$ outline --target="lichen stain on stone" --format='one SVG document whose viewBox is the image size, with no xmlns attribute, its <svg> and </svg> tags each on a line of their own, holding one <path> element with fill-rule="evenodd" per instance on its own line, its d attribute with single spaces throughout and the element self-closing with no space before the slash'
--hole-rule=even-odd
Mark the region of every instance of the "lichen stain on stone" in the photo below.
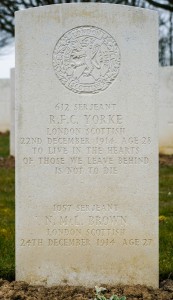
<svg viewBox="0 0 173 300">
<path fill-rule="evenodd" d="M 39 285 L 48 286 L 48 278 L 46 277 L 40 276 L 36 274 L 32 273 L 29 273 L 31 274 L 27 274 L 29 275 L 25 277 L 25 281 L 30 284 L 35 286 Z"/>
<path fill-rule="evenodd" d="M 134 24 L 136 26 L 140 26 L 138 25 L 142 26 L 146 23 L 148 22 L 148 18 L 147 18 L 146 14 L 140 11 L 138 12 L 134 12 L 130 15 L 129 13 L 129 22 L 130 24 Z"/>
<path fill-rule="evenodd" d="M 68 284 L 68 280 L 64 278 L 62 281 L 63 284 Z"/>
<path fill-rule="evenodd" d="M 67 18 L 82 17 L 86 17 L 95 18 L 97 13 L 99 12 L 95 11 L 85 10 L 80 11 L 80 15 L 77 9 L 75 10 L 69 10 L 64 12 L 64 16 Z"/>
<path fill-rule="evenodd" d="M 51 20 L 56 22 L 59 23 L 61 22 L 61 14 L 56 12 L 57 13 L 53 12 L 53 13 L 48 12 L 44 12 L 44 14 L 37 14 L 39 15 L 33 14 L 34 23 L 37 24 L 43 24 L 43 25 L 48 21 L 51 19 Z"/>
</svg>

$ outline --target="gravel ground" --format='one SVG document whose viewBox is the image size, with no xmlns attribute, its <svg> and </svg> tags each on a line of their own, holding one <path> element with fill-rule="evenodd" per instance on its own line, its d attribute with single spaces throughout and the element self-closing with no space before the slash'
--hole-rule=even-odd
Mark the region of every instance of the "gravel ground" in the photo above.
<svg viewBox="0 0 173 300">
<path fill-rule="evenodd" d="M 167 166 L 173 166 L 173 155 L 164 155 L 160 154 L 159 157 L 159 161 L 160 165 Z"/>
<path fill-rule="evenodd" d="M 94 288 L 78 287 L 79 286 L 74 287 L 66 285 L 67 286 L 55 286 L 50 288 L 42 286 L 32 286 L 24 282 L 15 281 L 11 282 L 5 281 L 7 280 L 0 279 L 0 299 L 7 300 L 9 299 L 14 300 L 37 300 L 35 299 L 44 300 L 64 300 L 62 299 L 71 300 L 79 300 L 94 299 L 95 293 Z M 109 299 L 112 294 L 120 296 L 125 295 L 127 300 L 143 300 L 141 299 L 150 300 L 173 300 L 173 280 L 168 280 L 161 282 L 159 289 L 152 289 L 154 288 L 139 285 L 133 286 L 124 285 L 108 286 L 102 285 L 107 288 L 107 292 L 103 294 Z"/>
<path fill-rule="evenodd" d="M 12 156 L 8 156 L 10 157 L 7 157 L 3 158 L 5 157 L 0 157 L 0 167 L 7 168 L 5 169 L 14 168 L 15 166 L 15 158 Z"/>
</svg>

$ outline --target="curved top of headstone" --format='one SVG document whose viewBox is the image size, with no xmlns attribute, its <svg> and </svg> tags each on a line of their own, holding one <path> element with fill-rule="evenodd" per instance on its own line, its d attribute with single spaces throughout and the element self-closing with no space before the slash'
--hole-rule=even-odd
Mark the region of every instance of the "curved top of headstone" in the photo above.
<svg viewBox="0 0 173 300">
<path fill-rule="evenodd" d="M 52 45 L 52 66 L 55 75 L 61 84 L 70 91 L 79 94 L 94 94 L 102 92 L 112 85 L 117 79 L 121 70 L 121 50 L 116 35 L 116 29 L 111 32 L 106 30 L 106 25 L 107 19 L 114 18 L 116 14 L 123 11 L 123 16 L 126 20 L 123 26 L 130 26 L 135 27 L 142 26 L 146 21 L 148 16 L 156 15 L 155 11 L 121 5 L 112 5 L 108 3 L 71 3 L 67 4 L 62 4 L 52 5 L 41 7 L 33 8 L 16 12 L 17 17 L 25 15 L 25 21 L 28 25 L 30 15 L 32 18 L 37 17 L 34 21 L 36 31 L 39 23 L 46 22 L 46 26 L 51 28 L 52 24 L 59 26 L 59 35 L 54 29 L 50 32 L 51 36 L 56 36 Z M 105 17 L 103 19 L 100 13 L 103 9 Z M 118 20 L 116 27 L 122 26 Z M 50 18 L 51 22 L 48 22 Z"/>
<path fill-rule="evenodd" d="M 70 6 L 79 7 L 83 6 L 84 9 L 91 8 L 92 6 L 92 10 L 94 6 L 97 7 L 99 6 L 104 7 L 112 5 L 118 9 L 129 11 L 138 11 L 145 14 L 151 14 L 158 15 L 158 13 L 157 11 L 145 8 L 136 7 L 125 5 L 118 4 L 112 3 L 102 3 L 87 2 L 83 2 L 79 3 L 63 3 L 48 5 L 43 6 L 33 7 L 27 9 L 21 10 L 15 12 L 16 15 L 26 13 L 36 12 L 36 11 L 54 10 L 56 7 L 64 9 L 68 8 Z M 87 12 L 86 15 L 87 17 Z"/>
</svg>

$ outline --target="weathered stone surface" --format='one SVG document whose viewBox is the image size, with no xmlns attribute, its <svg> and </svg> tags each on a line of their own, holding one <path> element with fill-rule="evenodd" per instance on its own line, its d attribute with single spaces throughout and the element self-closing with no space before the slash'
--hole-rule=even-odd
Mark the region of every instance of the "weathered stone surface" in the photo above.
<svg viewBox="0 0 173 300">
<path fill-rule="evenodd" d="M 10 80 L 8 79 L 0 79 L 0 132 L 5 132 L 9 130 L 10 128 Z"/>
<path fill-rule="evenodd" d="M 15 156 L 15 68 L 13 68 L 12 70 L 11 68 L 10 79 L 11 96 L 10 111 L 10 154 L 13 156 Z"/>
<path fill-rule="evenodd" d="M 116 5 L 100 4 L 65 4 L 32 9 L 16 13 L 16 69 L 17 115 L 16 214 L 16 278 L 35 284 L 62 284 L 94 286 L 104 283 L 113 284 L 117 283 L 158 285 L 158 179 L 157 100 L 158 83 L 157 14 L 151 11 Z"/>
<path fill-rule="evenodd" d="M 162 154 L 173 154 L 173 67 L 161 67 L 160 70 L 160 76 L 159 97 L 159 152 Z"/>
</svg>

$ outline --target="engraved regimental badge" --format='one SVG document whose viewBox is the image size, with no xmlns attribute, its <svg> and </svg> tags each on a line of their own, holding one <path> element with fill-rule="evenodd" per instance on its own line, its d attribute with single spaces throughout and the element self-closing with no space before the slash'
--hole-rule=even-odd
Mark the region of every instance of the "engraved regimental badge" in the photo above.
<svg viewBox="0 0 173 300">
<path fill-rule="evenodd" d="M 99 28 L 91 26 L 82 26 L 74 28 L 67 32 L 60 38 L 55 46 L 53 53 L 53 67 L 57 76 L 63 85 L 70 90 L 76 93 L 97 93 L 106 89 L 114 80 L 118 74 L 120 65 L 120 51 L 116 42 L 112 36 L 103 30 Z"/>
</svg>

